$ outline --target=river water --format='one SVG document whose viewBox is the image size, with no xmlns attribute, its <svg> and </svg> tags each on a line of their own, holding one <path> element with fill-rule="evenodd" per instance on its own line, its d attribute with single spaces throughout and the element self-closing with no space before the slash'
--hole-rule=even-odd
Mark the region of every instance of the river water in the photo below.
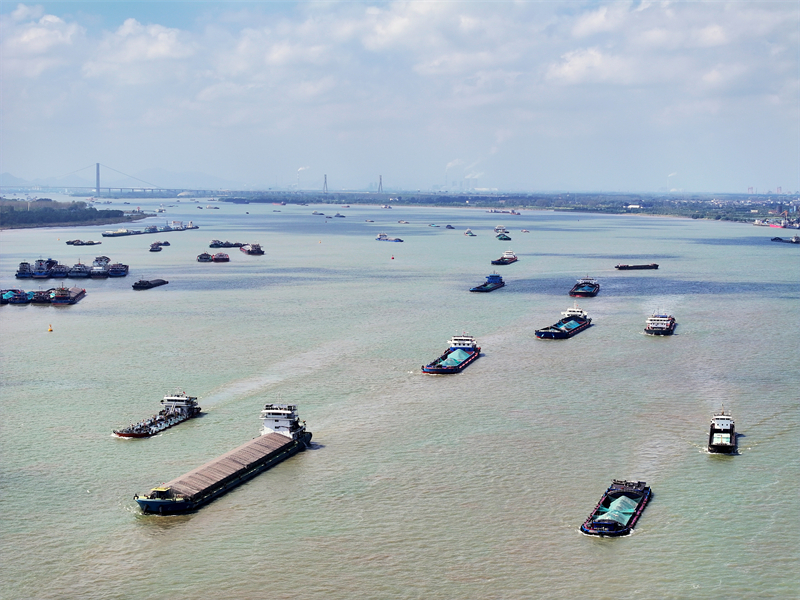
<svg viewBox="0 0 800 600">
<path fill-rule="evenodd" d="M 2 335 L 2 599 L 306 598 L 332 600 L 358 598 L 796 598 L 800 592 L 800 546 L 794 526 L 800 513 L 799 258 L 797 246 L 769 242 L 779 229 L 687 219 L 526 211 L 518 217 L 469 208 L 239 205 L 185 201 L 165 203 L 166 212 L 127 227 L 193 220 L 200 230 L 102 239 L 110 226 L 1 231 L 0 288 L 41 286 L 13 279 L 18 262 L 52 257 L 70 265 L 102 254 L 132 266 L 128 278 L 80 281 L 88 293 L 76 306 L 2 306 Z M 264 402 L 296 403 L 314 436 L 314 446 L 192 514 L 170 517 L 142 516 L 132 496 L 188 471 L 257 435 Z M 655 495 L 631 537 L 616 539 L 587 538 L 577 530 L 614 477 L 647 481 Z M 110 431 L 156 413 L 161 396 L 177 389 L 199 397 L 205 415 L 147 440 L 117 440 Z M 600 295 L 579 301 L 595 326 L 567 341 L 537 341 L 533 330 L 554 323 L 572 303 L 566 292 L 585 274 L 600 279 Z M 451 336 L 466 331 L 484 348 L 481 359 L 454 377 L 422 375 L 419 367 L 441 354 Z M 724 404 L 740 433 L 738 456 L 711 456 L 704 451 L 710 416 Z M 211 239 L 262 243 L 266 256 L 247 256 L 233 248 L 227 265 L 195 262 Z M 674 313 L 679 324 L 675 336 L 655 339 L 642 333 L 647 317 L 655 311 Z M 467 292 L 497 269 L 507 286 L 488 295 Z M 140 277 L 168 279 L 164 287 L 134 292 L 130 285 Z M 618 262 L 661 264 L 655 271 L 615 271 Z M 489 265 L 508 248 L 519 254 L 517 264 Z M 498 242 L 492 230 L 498 223 L 508 227 L 512 242 Z M 68 247 L 73 238 L 103 240 L 100 246 Z M 155 239 L 172 243 L 160 253 L 147 252 Z M 379 232 L 405 239 L 404 243 L 376 242 Z"/>
</svg>

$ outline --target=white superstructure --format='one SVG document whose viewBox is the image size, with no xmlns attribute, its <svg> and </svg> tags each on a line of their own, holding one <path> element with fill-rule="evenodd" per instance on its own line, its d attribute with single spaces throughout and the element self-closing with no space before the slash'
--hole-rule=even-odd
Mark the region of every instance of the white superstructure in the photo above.
<svg viewBox="0 0 800 600">
<path fill-rule="evenodd" d="M 450 349 L 458 349 L 473 350 L 478 347 L 477 341 L 473 338 L 475 337 L 469 335 L 465 332 L 461 335 L 456 335 L 448 342 Z"/>
<path fill-rule="evenodd" d="M 296 439 L 298 434 L 305 431 L 305 423 L 300 423 L 297 411 L 297 406 L 293 405 L 270 403 L 266 403 L 260 414 L 262 422 L 262 428 L 259 435 L 264 435 L 270 433 L 278 433 L 292 439 Z"/>
</svg>

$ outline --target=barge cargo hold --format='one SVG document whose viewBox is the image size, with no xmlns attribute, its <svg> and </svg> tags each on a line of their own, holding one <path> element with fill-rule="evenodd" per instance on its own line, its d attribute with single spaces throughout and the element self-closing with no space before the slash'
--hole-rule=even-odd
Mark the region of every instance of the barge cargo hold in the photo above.
<svg viewBox="0 0 800 600">
<path fill-rule="evenodd" d="M 616 537 L 629 534 L 635 526 L 652 495 L 650 487 L 641 481 L 636 482 L 621 480 L 613 480 L 612 485 L 606 490 L 598 504 L 580 528 L 583 533 L 589 535 Z"/>
<path fill-rule="evenodd" d="M 144 513 L 169 514 L 187 513 L 197 509 L 284 460 L 305 449 L 310 442 L 312 435 L 298 419 L 296 405 L 269 404 L 260 412 L 263 424 L 260 436 L 187 473 L 140 496 L 135 494 L 134 498 Z"/>
</svg>

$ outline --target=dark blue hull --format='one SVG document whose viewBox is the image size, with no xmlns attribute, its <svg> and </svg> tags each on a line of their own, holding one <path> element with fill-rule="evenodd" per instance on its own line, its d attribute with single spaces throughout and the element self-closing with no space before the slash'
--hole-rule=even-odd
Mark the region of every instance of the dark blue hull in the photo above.
<svg viewBox="0 0 800 600">
<path fill-rule="evenodd" d="M 535 336 L 539 339 L 567 339 L 588 328 L 591 326 L 591 319 L 588 320 L 572 318 L 568 320 L 562 320 L 550 327 L 535 331 Z M 561 329 L 572 323 L 579 323 L 571 328 Z"/>
<path fill-rule="evenodd" d="M 479 286 L 474 287 L 469 290 L 471 292 L 490 292 L 505 286 L 505 283 L 494 283 L 492 284 L 483 284 Z"/>
</svg>

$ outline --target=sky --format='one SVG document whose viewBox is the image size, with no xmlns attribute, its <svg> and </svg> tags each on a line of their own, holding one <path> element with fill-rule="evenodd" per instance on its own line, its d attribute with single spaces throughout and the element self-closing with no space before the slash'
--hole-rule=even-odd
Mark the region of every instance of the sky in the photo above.
<svg viewBox="0 0 800 600">
<path fill-rule="evenodd" d="M 157 186 L 323 189 L 373 190 L 381 180 L 384 190 L 463 190 L 745 193 L 800 190 L 800 1 L 601 2 L 593 1 L 201 2 L 0 2 L 0 9 L 0 171 L 28 181 L 76 174 L 94 184 L 94 163 L 99 163 L 104 184 L 132 175 Z"/>
</svg>

